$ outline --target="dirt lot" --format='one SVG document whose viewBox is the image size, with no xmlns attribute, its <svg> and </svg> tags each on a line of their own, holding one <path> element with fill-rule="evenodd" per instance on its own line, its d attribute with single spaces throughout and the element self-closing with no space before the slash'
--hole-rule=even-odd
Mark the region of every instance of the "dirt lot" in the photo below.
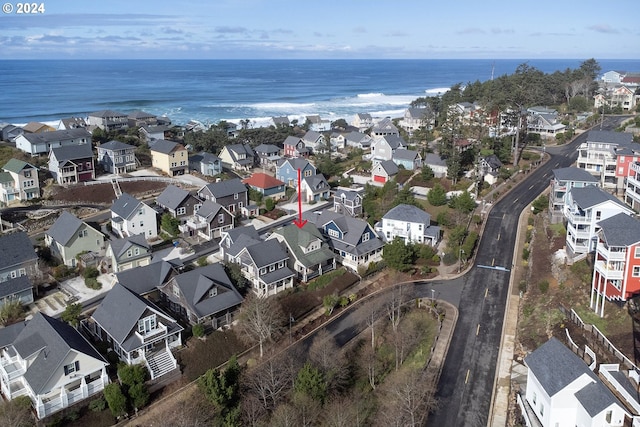
<svg viewBox="0 0 640 427">
<path fill-rule="evenodd" d="M 111 204 L 115 198 L 114 190 L 111 183 L 106 183 L 87 186 L 83 185 L 70 186 L 65 188 L 57 186 L 53 188 L 51 192 L 48 196 L 53 200 L 64 202 L 81 202 L 91 204 Z M 165 182 L 149 181 L 137 181 L 133 182 L 124 182 L 120 183 L 121 190 L 134 196 L 140 196 L 163 191 L 169 185 Z"/>
</svg>

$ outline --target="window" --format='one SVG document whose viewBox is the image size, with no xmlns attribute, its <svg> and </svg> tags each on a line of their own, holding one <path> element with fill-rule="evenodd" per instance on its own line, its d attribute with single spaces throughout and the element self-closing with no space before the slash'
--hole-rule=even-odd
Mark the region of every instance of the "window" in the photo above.
<svg viewBox="0 0 640 427">
<path fill-rule="evenodd" d="M 180 207 L 176 210 L 176 214 L 179 215 L 185 215 L 186 213 L 186 207 Z"/>
<path fill-rule="evenodd" d="M 544 416 L 544 406 L 541 402 L 540 407 L 540 413 L 541 417 Z"/>
<path fill-rule="evenodd" d="M 340 233 L 336 230 L 334 229 L 330 229 L 329 228 L 328 233 L 330 237 L 338 238 L 340 237 Z"/>
<path fill-rule="evenodd" d="M 146 334 L 156 329 L 157 324 L 156 323 L 156 318 L 155 314 L 152 315 L 139 320 L 138 323 L 138 332 L 141 334 Z"/>
<path fill-rule="evenodd" d="M 31 172 L 29 171 L 24 171 L 24 177 L 26 178 L 30 178 L 31 176 Z"/>
<path fill-rule="evenodd" d="M 224 213 L 222 213 L 218 215 L 218 222 L 221 224 L 225 222 Z"/>
<path fill-rule="evenodd" d="M 213 297 L 217 295 L 218 293 L 216 285 L 209 290 L 209 297 Z"/>
<path fill-rule="evenodd" d="M 311 170 L 307 170 L 304 172 L 304 176 L 307 177 L 308 177 L 312 175 L 312 171 Z"/>
<path fill-rule="evenodd" d="M 80 370 L 79 361 L 75 361 L 75 362 L 64 366 L 64 374 L 67 375 L 71 374 L 72 373 L 77 372 Z"/>
<path fill-rule="evenodd" d="M 596 211 L 596 220 L 600 220 L 601 218 L 601 216 L 602 212 L 600 211 Z"/>
<path fill-rule="evenodd" d="M 633 266 L 633 270 L 632 275 L 634 277 L 640 277 L 640 266 Z"/>
<path fill-rule="evenodd" d="M 606 413 L 605 418 L 607 423 L 610 424 L 612 420 L 612 410 L 608 410 Z"/>
<path fill-rule="evenodd" d="M 180 293 L 179 288 L 177 284 L 173 284 L 172 289 L 174 295 L 176 296 L 180 296 Z"/>
<path fill-rule="evenodd" d="M 88 233 L 87 234 L 87 230 L 80 230 L 78 233 L 78 237 L 81 238 L 86 237 Z"/>
<path fill-rule="evenodd" d="M 140 248 L 137 247 L 134 249 L 134 253 L 136 256 L 140 254 Z"/>
<path fill-rule="evenodd" d="M 370 234 L 371 233 L 367 232 L 362 235 L 362 242 L 367 242 L 370 238 Z"/>
<path fill-rule="evenodd" d="M 618 170 L 618 174 L 622 175 L 623 173 L 624 175 L 624 167 L 619 167 Z"/>
<path fill-rule="evenodd" d="M 532 404 L 535 406 L 537 403 L 537 393 L 535 392 L 533 392 L 532 400 Z"/>
<path fill-rule="evenodd" d="M 231 204 L 233 205 L 229 205 L 228 207 L 228 211 L 232 213 L 235 211 L 235 205 Z"/>
<path fill-rule="evenodd" d="M 234 196 L 234 200 L 237 200 L 239 198 L 239 194 L 237 193 L 235 193 Z"/>
<path fill-rule="evenodd" d="M 127 257 L 131 257 L 132 256 L 132 252 L 133 251 L 129 250 L 127 252 Z"/>
<path fill-rule="evenodd" d="M 241 202 L 238 202 L 238 208 L 241 209 L 242 209 L 243 205 L 243 202 L 239 201 Z"/>
<path fill-rule="evenodd" d="M 140 227 L 144 227 L 144 222 L 142 221 L 140 221 Z"/>
<path fill-rule="evenodd" d="M 143 215 L 144 213 L 144 208 L 142 208 L 138 211 L 138 215 Z"/>
</svg>

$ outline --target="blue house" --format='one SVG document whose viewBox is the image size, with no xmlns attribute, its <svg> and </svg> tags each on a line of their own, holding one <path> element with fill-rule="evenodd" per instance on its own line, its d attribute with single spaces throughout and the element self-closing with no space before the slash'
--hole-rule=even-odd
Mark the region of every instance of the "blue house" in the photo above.
<svg viewBox="0 0 640 427">
<path fill-rule="evenodd" d="M 303 158 L 289 158 L 281 161 L 276 168 L 276 178 L 291 187 L 297 187 L 298 169 L 301 171 L 301 178 L 315 176 L 317 173 L 316 168 L 307 160 Z"/>
<path fill-rule="evenodd" d="M 214 154 L 203 151 L 197 154 L 193 155 L 189 157 L 189 165 L 191 170 L 195 170 L 206 176 L 214 176 L 220 174 L 222 171 L 222 162 L 220 158 Z"/>
</svg>

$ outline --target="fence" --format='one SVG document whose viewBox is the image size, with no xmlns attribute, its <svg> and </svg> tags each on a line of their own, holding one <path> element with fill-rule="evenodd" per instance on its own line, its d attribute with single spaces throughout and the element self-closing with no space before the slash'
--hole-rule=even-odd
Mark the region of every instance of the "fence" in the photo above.
<svg viewBox="0 0 640 427">
<path fill-rule="evenodd" d="M 120 183 L 125 182 L 148 181 L 164 182 L 173 183 L 178 183 L 189 186 L 198 186 L 190 181 L 177 178 L 165 177 L 157 176 L 146 176 L 144 177 L 115 178 L 116 181 Z M 95 181 L 85 181 L 83 184 L 87 186 L 103 184 L 107 184 L 111 185 L 112 181 L 104 180 L 97 180 Z"/>
</svg>

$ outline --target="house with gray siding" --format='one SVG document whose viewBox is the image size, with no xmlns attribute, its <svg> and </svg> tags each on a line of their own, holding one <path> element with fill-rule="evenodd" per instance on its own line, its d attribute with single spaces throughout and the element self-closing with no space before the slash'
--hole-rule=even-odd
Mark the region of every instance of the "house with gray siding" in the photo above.
<svg viewBox="0 0 640 427">
<path fill-rule="evenodd" d="M 210 200 L 221 205 L 234 215 L 240 214 L 243 207 L 248 206 L 248 190 L 245 184 L 238 178 L 231 179 L 208 184 L 199 189 L 197 193 L 198 197 L 202 200 Z"/>
<path fill-rule="evenodd" d="M 12 158 L 3 166 L 3 171 L 11 176 L 11 184 L 7 177 L 2 180 L 6 182 L 2 189 L 2 198 L 5 204 L 16 200 L 25 201 L 40 197 L 40 190 L 38 173 L 38 169 L 34 166 L 24 161 Z"/>
<path fill-rule="evenodd" d="M 97 156 L 98 162 L 103 168 L 105 172 L 118 175 L 127 173 L 136 170 L 137 166 L 137 160 L 135 154 L 136 147 L 116 140 L 112 140 L 97 146 Z"/>
<path fill-rule="evenodd" d="M 25 133 L 15 138 L 16 148 L 32 156 L 42 155 L 46 155 L 54 148 L 66 146 L 75 146 L 83 144 L 91 144 L 92 135 L 89 131 L 83 128 L 76 128 L 74 129 L 62 130 L 40 133 Z"/>
<path fill-rule="evenodd" d="M 9 234 L 0 235 L 0 287 L 2 287 L 2 282 L 6 282 L 7 280 L 26 275 L 32 280 L 40 278 L 41 274 L 38 265 L 38 257 L 29 236 L 24 232 L 17 232 Z"/>
<path fill-rule="evenodd" d="M 45 233 L 45 243 L 50 249 L 53 256 L 61 261 L 66 265 L 70 267 L 76 267 L 78 262 L 77 258 L 79 254 L 87 252 L 92 252 L 99 255 L 103 255 L 105 251 L 105 241 L 104 236 L 101 232 L 97 230 L 67 211 L 63 211 L 51 227 Z"/>
<path fill-rule="evenodd" d="M 151 247 L 143 234 L 140 234 L 118 239 L 111 240 L 106 251 L 106 259 L 109 264 L 107 267 L 115 273 L 130 269 L 148 265 L 151 261 Z"/>
<path fill-rule="evenodd" d="M 156 203 L 169 213 L 180 221 L 180 225 L 184 225 L 186 222 L 188 217 L 192 216 L 202 205 L 202 201 L 188 191 L 179 187 L 172 185 L 168 185 L 156 199 Z"/>
</svg>

